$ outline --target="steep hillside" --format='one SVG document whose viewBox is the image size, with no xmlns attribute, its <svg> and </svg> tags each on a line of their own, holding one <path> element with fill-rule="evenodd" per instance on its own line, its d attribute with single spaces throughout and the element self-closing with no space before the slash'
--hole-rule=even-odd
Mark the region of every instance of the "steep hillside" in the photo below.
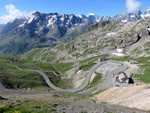
<svg viewBox="0 0 150 113">
<path fill-rule="evenodd" d="M 148 46 L 150 39 L 150 28 L 149 30 L 150 23 L 149 25 L 150 18 L 146 18 L 135 22 L 130 22 L 126 23 L 120 22 L 121 23 L 113 22 L 107 22 L 99 23 L 98 25 L 92 26 L 94 30 L 92 30 L 80 36 L 73 42 L 71 42 L 66 45 L 66 50 L 67 48 L 70 54 L 71 52 L 72 56 L 74 56 L 78 57 L 79 56 L 85 56 L 89 54 L 95 53 L 104 54 L 110 54 L 114 52 L 117 52 L 117 49 L 121 48 L 122 49 L 124 54 L 128 54 L 133 55 L 129 53 L 133 52 L 136 49 L 140 47 L 141 47 L 146 50 L 143 55 L 149 56 L 150 55 L 149 53 L 150 47 Z M 138 52 L 136 55 L 140 55 Z M 134 49 L 133 47 L 134 45 Z"/>
<path fill-rule="evenodd" d="M 46 48 L 39 48 L 33 49 L 29 51 L 24 54 L 23 54 L 22 58 L 24 59 L 28 59 L 36 61 L 41 61 L 52 62 L 68 60 L 70 59 L 71 60 L 72 58 L 67 51 L 63 50 L 60 50 L 56 48 L 52 48 L 48 47 Z"/>
<path fill-rule="evenodd" d="M 45 49 L 36 49 L 26 53 L 25 56 L 31 58 L 31 57 L 35 60 L 39 58 L 41 59 L 39 60 L 45 59 L 43 60 L 50 59 L 52 55 L 55 60 L 59 56 L 63 57 L 58 59 L 66 59 L 75 58 L 88 56 L 91 54 L 109 54 L 111 55 L 115 53 L 116 54 L 127 55 L 139 57 L 137 56 L 150 56 L 150 45 L 149 47 L 150 39 L 150 26 L 149 21 L 150 23 L 150 18 L 144 18 L 144 19 L 133 22 L 123 23 L 125 22 L 116 22 L 108 21 L 102 22 L 92 25 L 87 29 L 89 30 L 72 41 L 64 45 L 63 44 L 59 44 L 59 45 L 55 47 L 55 56 L 58 56 L 54 58 L 54 51 L 51 55 L 52 50 L 53 52 L 54 50 L 49 48 Z M 118 49 L 121 49 L 122 53 L 118 52 Z M 60 51 L 65 55 L 60 54 L 60 52 L 56 52 L 56 51 Z"/>
</svg>

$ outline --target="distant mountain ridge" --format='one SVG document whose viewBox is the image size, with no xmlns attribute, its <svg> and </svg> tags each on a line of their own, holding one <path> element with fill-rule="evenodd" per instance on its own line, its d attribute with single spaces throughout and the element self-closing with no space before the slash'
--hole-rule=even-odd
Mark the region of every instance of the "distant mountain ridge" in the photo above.
<svg viewBox="0 0 150 113">
<path fill-rule="evenodd" d="M 34 12 L 27 18 L 16 19 L 16 20 L 10 22 L 5 25 L 1 31 L 0 36 L 0 52 L 3 53 L 9 53 L 13 52 L 18 54 L 20 53 L 24 53 L 24 52 L 33 48 L 40 47 L 54 46 L 60 39 L 63 39 L 68 41 L 73 39 L 73 38 L 87 29 L 89 25 L 93 24 L 99 21 L 99 17 L 95 15 L 87 15 L 89 16 L 82 15 L 82 16 L 71 14 L 64 14 L 52 13 L 46 14 L 38 12 Z"/>
<path fill-rule="evenodd" d="M 150 17 L 150 8 L 149 8 L 143 12 L 139 11 L 135 12 L 130 12 L 132 13 L 127 12 L 121 13 L 111 18 L 111 20 L 115 21 L 124 22 L 129 22 L 139 20 L 146 17 Z"/>
<path fill-rule="evenodd" d="M 126 12 L 127 13 L 121 13 L 113 17 L 112 20 L 122 22 L 126 22 L 135 21 L 141 19 L 141 16 L 142 12 L 140 11 L 134 13 L 130 13 Z"/>
<path fill-rule="evenodd" d="M 84 32 L 91 25 L 99 22 L 111 20 L 110 21 L 122 22 L 126 22 L 135 21 L 150 16 L 150 8 L 148 9 L 142 13 L 143 12 L 139 11 L 135 13 L 122 13 L 115 16 L 111 18 L 112 17 L 104 16 L 100 17 L 96 15 L 91 13 L 87 15 L 80 15 L 68 14 L 48 13 L 48 14 L 37 12 L 32 13 L 29 17 L 25 18 L 20 18 L 10 22 L 5 25 L 0 25 L 0 53 L 10 54 L 13 53 L 17 54 L 21 54 L 33 48 L 52 47 L 57 44 L 60 40 L 67 41 L 69 41 L 73 39 L 78 35 Z"/>
</svg>

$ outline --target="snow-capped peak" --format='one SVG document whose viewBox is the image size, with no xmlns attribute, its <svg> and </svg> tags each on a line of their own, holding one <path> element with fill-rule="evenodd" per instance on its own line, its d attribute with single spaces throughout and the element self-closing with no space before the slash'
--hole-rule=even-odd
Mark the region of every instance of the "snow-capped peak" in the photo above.
<svg viewBox="0 0 150 113">
<path fill-rule="evenodd" d="M 148 17 L 150 17 L 150 8 L 149 8 L 141 14 L 142 19 L 143 18 Z"/>
<path fill-rule="evenodd" d="M 87 17 L 91 16 L 95 16 L 95 14 L 94 13 L 90 13 L 86 15 L 88 16 Z"/>
<path fill-rule="evenodd" d="M 93 23 L 99 22 L 100 21 L 100 17 L 98 16 L 93 13 L 89 13 L 87 16 L 88 20 Z"/>
<path fill-rule="evenodd" d="M 121 20 L 121 22 L 126 23 L 129 21 L 127 20 Z"/>
<path fill-rule="evenodd" d="M 125 12 L 127 13 L 121 13 L 113 17 L 113 20 L 118 21 L 120 21 L 124 22 L 128 21 L 126 22 L 135 21 L 141 19 L 141 15 L 140 17 L 141 13 L 141 11 L 136 11 L 138 12 L 131 13 Z M 125 20 L 126 21 L 124 21 L 124 20 Z"/>
<path fill-rule="evenodd" d="M 137 16 L 133 15 L 130 15 L 131 18 L 135 18 Z"/>
<path fill-rule="evenodd" d="M 35 16 L 36 15 L 30 14 L 28 18 L 28 23 L 31 23 Z"/>
<path fill-rule="evenodd" d="M 145 11 L 150 12 L 150 8 L 149 8 Z"/>
<path fill-rule="evenodd" d="M 82 16 L 84 15 L 75 15 L 78 16 L 80 18 L 84 17 Z"/>
</svg>

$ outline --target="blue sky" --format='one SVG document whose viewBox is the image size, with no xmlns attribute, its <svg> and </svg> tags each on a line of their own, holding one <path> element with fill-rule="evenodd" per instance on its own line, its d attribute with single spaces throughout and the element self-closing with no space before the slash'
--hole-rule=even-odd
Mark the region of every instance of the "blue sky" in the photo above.
<svg viewBox="0 0 150 113">
<path fill-rule="evenodd" d="M 45 12 L 43 13 L 57 12 L 63 14 L 83 14 L 94 13 L 97 15 L 102 16 L 104 15 L 109 16 L 113 16 L 119 13 L 127 11 L 127 9 L 125 5 L 126 4 L 126 0 L 0 0 L 0 16 L 3 16 L 8 14 L 5 8 L 6 5 L 11 4 L 15 6 L 15 8 L 21 11 L 29 13 L 29 12 L 36 11 Z M 132 1 L 139 1 L 141 4 L 141 10 L 144 10 L 150 7 L 150 2 L 149 0 L 130 0 Z"/>
</svg>

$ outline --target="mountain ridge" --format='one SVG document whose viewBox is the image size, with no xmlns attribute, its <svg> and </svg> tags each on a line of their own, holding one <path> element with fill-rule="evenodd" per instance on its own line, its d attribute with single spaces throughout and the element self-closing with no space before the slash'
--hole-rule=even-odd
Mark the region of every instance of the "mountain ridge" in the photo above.
<svg viewBox="0 0 150 113">
<path fill-rule="evenodd" d="M 67 42 L 72 40 L 77 36 L 81 34 L 91 27 L 92 28 L 89 29 L 93 29 L 92 26 L 96 26 L 92 24 L 94 24 L 105 21 L 113 21 L 126 23 L 129 22 L 136 21 L 149 16 L 150 14 L 150 9 L 148 9 L 143 13 L 139 11 L 135 13 L 122 13 L 115 16 L 111 18 L 111 17 L 104 16 L 100 17 L 94 14 L 84 15 L 64 14 L 53 13 L 49 13 L 45 14 L 46 13 L 35 12 L 31 14 L 28 18 L 25 18 L 17 19 L 8 23 L 0 28 L 0 53 L 9 54 L 21 54 L 25 52 L 34 48 L 52 47 L 56 45 L 57 45 L 58 42 L 62 41 Z"/>
<path fill-rule="evenodd" d="M 97 21 L 92 19 L 98 19 L 96 18 L 91 18 L 92 16 L 91 14 L 90 18 L 89 18 L 85 16 L 82 16 L 82 18 L 73 14 L 63 14 L 63 15 L 56 13 L 52 13 L 46 14 L 38 12 L 34 12 L 29 18 L 25 19 L 26 18 L 21 19 L 17 19 L 8 23 L 7 24 L 1 31 L 0 38 L 0 49 L 1 53 L 5 53 L 7 54 L 13 52 L 16 47 L 19 46 L 19 47 L 24 46 L 23 51 L 22 50 L 20 51 L 19 49 L 14 52 L 18 54 L 19 54 L 36 47 L 40 47 L 51 46 L 55 45 L 58 41 L 64 37 L 65 39 L 66 37 L 68 41 L 73 39 L 74 37 L 83 32 L 87 29 L 88 25 L 92 24 Z M 20 44 L 20 40 L 22 43 L 22 44 Z M 24 43 L 22 42 L 26 43 L 27 44 L 23 44 Z M 14 45 L 15 47 L 15 48 L 13 47 Z"/>
<path fill-rule="evenodd" d="M 101 55 L 106 54 L 112 56 L 128 56 L 135 57 L 150 56 L 150 45 L 149 47 L 150 41 L 150 23 L 149 25 L 150 18 L 145 18 L 140 20 L 126 23 L 122 22 L 107 21 L 92 25 L 88 28 L 88 31 L 79 36 L 72 41 L 64 45 L 63 43 L 59 44 L 55 47 L 51 49 L 52 48 L 37 48 L 33 50 L 26 52 L 23 56 L 23 58 L 29 58 L 33 60 L 44 61 L 49 62 L 62 61 L 81 58 L 87 58 L 91 56 L 97 55 Z M 51 60 L 49 59 L 52 58 Z"/>
</svg>

